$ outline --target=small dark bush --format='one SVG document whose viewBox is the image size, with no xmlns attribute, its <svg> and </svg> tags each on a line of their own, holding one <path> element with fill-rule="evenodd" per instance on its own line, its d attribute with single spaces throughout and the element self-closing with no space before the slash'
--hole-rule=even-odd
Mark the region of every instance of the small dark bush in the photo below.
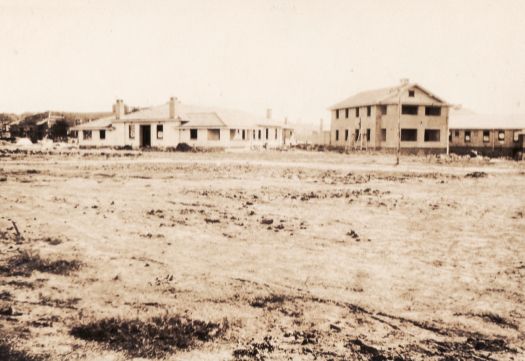
<svg viewBox="0 0 525 361">
<path fill-rule="evenodd" d="M 477 171 L 470 173 L 466 174 L 465 178 L 466 177 L 469 178 L 482 178 L 487 177 L 487 173 L 478 171 Z"/>
<path fill-rule="evenodd" d="M 60 260 L 53 261 L 41 259 L 39 255 L 37 255 L 27 252 L 23 252 L 9 259 L 6 264 L 0 266 L 0 274 L 4 274 L 10 276 L 22 276 L 27 277 L 31 275 L 33 271 L 37 271 L 47 273 L 66 275 L 79 269 L 81 265 L 79 261 L 73 260 L 74 261 Z"/>
<path fill-rule="evenodd" d="M 104 319 L 87 324 L 73 327 L 69 333 L 73 336 L 84 340 L 98 342 L 104 344 L 107 348 L 123 352 L 132 357 L 161 358 L 177 349 L 188 349 L 194 347 L 197 341 L 206 342 L 222 335 L 229 326 L 226 320 L 222 324 L 189 319 L 181 316 L 163 316 L 144 321 L 136 319 L 126 320 L 115 318 Z"/>
<path fill-rule="evenodd" d="M 114 149 L 117 150 L 132 150 L 132 146 L 130 145 L 125 145 L 123 146 L 115 146 Z"/>
<path fill-rule="evenodd" d="M 186 143 L 180 143 L 176 146 L 175 150 L 179 152 L 190 152 L 194 151 L 194 148 Z"/>
<path fill-rule="evenodd" d="M 260 308 L 264 308 L 269 306 L 282 305 L 287 299 L 287 297 L 283 295 L 278 295 L 272 294 L 272 295 L 261 297 L 259 296 L 254 299 L 249 303 L 253 307 Z"/>
</svg>

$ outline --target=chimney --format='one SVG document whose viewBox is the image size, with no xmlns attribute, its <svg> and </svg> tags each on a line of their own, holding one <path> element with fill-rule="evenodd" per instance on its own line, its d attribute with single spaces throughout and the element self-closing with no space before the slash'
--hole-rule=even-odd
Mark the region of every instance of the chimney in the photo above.
<svg viewBox="0 0 525 361">
<path fill-rule="evenodd" d="M 113 107 L 114 113 L 117 120 L 121 118 L 122 115 L 124 115 L 124 104 L 122 99 L 117 99 L 115 104 Z"/>
<path fill-rule="evenodd" d="M 174 97 L 170 97 L 169 104 L 169 119 L 175 119 L 176 117 L 176 106 L 177 98 Z"/>
<path fill-rule="evenodd" d="M 266 111 L 266 118 L 268 119 L 272 119 L 272 109 L 270 108 L 269 107 Z"/>
<path fill-rule="evenodd" d="M 404 86 L 409 84 L 409 79 L 407 78 L 404 78 L 400 79 L 400 83 L 403 87 Z"/>
<path fill-rule="evenodd" d="M 288 119 L 289 118 L 285 117 L 284 122 L 285 125 L 289 124 L 288 123 Z"/>
</svg>

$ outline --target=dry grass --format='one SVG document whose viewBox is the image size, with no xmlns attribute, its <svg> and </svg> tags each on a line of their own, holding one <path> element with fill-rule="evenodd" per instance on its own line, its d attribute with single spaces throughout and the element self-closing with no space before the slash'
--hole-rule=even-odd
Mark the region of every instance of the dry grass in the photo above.
<svg viewBox="0 0 525 361">
<path fill-rule="evenodd" d="M 224 334 L 228 327 L 227 320 L 222 323 L 207 322 L 190 319 L 179 315 L 155 317 L 145 321 L 137 319 L 128 320 L 114 318 L 104 319 L 86 324 L 73 327 L 70 332 L 75 337 L 88 341 L 93 341 L 101 343 L 110 349 L 124 352 L 131 357 L 160 358 L 179 349 L 184 350 L 194 347 L 197 343 L 210 341 Z"/>
<path fill-rule="evenodd" d="M 21 276 L 28 277 L 35 271 L 36 271 L 61 275 L 67 275 L 74 271 L 77 271 L 81 266 L 81 262 L 74 260 L 71 261 L 67 260 L 49 260 L 43 259 L 37 254 L 27 251 L 22 251 L 21 253 L 7 260 L 5 264 L 0 266 L 0 273 L 9 276 Z"/>
</svg>

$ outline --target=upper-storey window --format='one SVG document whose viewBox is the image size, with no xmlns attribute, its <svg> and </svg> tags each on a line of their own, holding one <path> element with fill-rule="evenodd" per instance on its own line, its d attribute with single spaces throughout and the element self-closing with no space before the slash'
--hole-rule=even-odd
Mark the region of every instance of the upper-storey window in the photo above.
<svg viewBox="0 0 525 361">
<path fill-rule="evenodd" d="M 428 116 L 440 116 L 441 114 L 441 107 L 431 106 L 426 106 L 425 109 L 425 115 Z"/>
<path fill-rule="evenodd" d="M 415 95 L 415 91 L 414 90 L 410 90 L 408 91 L 409 97 L 414 97 Z"/>
<path fill-rule="evenodd" d="M 402 114 L 411 115 L 417 115 L 418 113 L 418 106 L 416 105 L 402 105 Z"/>
</svg>

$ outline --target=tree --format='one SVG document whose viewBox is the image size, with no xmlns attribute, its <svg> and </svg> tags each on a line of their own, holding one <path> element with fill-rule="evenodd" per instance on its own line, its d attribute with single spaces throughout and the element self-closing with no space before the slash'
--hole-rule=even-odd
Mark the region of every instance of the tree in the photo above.
<svg viewBox="0 0 525 361">
<path fill-rule="evenodd" d="M 50 128 L 48 132 L 48 137 L 54 141 L 63 141 L 67 140 L 67 134 L 69 129 L 69 125 L 67 121 L 65 119 L 63 120 L 57 120 Z"/>
</svg>

